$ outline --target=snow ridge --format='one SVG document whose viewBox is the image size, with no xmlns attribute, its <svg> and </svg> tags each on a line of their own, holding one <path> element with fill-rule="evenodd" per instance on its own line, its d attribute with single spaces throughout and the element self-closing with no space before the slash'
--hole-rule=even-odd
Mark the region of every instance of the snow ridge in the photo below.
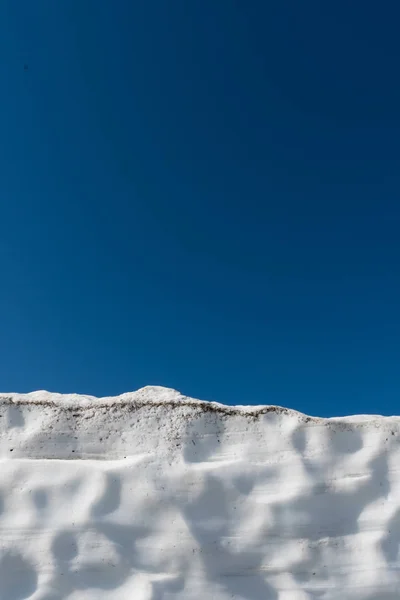
<svg viewBox="0 0 400 600">
<path fill-rule="evenodd" d="M 233 598 L 251 600 L 399 600 L 400 583 L 400 417 L 359 416 L 330 419 L 313 418 L 281 407 L 232 407 L 189 399 L 172 390 L 150 387 L 112 399 L 42 392 L 0 395 L 0 600 L 132 600 L 229 600 Z"/>
</svg>

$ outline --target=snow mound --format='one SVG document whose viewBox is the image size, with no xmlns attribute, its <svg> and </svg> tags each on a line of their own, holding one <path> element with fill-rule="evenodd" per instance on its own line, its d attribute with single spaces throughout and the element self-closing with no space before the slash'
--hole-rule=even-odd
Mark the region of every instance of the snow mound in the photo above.
<svg viewBox="0 0 400 600">
<path fill-rule="evenodd" d="M 400 418 L 372 416 L 320 419 L 275 406 L 231 407 L 189 399 L 172 390 L 152 387 L 111 399 L 37 392 L 25 395 L 9 394 L 0 396 L 0 600 L 201 600 L 205 599 L 224 600 L 398 600 L 400 596 Z"/>
</svg>

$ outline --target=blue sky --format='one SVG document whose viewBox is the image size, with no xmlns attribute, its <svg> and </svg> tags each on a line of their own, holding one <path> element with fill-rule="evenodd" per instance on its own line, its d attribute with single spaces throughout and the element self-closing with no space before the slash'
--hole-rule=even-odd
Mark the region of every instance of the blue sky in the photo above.
<svg viewBox="0 0 400 600">
<path fill-rule="evenodd" d="M 0 390 L 25 392 L 36 389 L 104 395 L 117 394 L 149 384 L 171 386 L 191 396 L 231 403 L 277 403 L 321 416 L 366 412 L 389 414 L 398 412 L 400 381 L 400 170 L 400 85 L 398 76 L 400 7 L 372 2 L 239 2 L 228 0 L 161 1 L 5 0 L 0 4 L 0 228 Z"/>
</svg>

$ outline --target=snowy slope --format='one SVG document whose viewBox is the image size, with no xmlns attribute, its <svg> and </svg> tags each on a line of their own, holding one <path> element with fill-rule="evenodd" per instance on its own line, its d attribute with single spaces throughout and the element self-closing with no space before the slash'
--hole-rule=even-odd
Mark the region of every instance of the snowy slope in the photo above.
<svg viewBox="0 0 400 600">
<path fill-rule="evenodd" d="M 0 395 L 0 600 L 151 600 L 231 600 L 235 598 L 254 600 L 400 600 L 400 418 L 372 416 L 322 420 L 277 407 L 227 407 L 184 398 L 176 392 L 160 388 L 146 388 L 135 393 L 107 399 L 42 393 Z"/>
</svg>

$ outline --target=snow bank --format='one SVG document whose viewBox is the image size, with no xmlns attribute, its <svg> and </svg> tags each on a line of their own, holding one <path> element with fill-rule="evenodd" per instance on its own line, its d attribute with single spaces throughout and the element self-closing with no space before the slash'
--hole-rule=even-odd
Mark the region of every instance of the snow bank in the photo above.
<svg viewBox="0 0 400 600">
<path fill-rule="evenodd" d="M 278 407 L 230 407 L 191 400 L 164 388 L 146 388 L 135 393 L 106 399 L 45 393 L 0 395 L 0 600 L 184 600 L 309 600 L 398 600 L 400 596 L 400 418 L 368 416 L 323 420 Z"/>
</svg>

